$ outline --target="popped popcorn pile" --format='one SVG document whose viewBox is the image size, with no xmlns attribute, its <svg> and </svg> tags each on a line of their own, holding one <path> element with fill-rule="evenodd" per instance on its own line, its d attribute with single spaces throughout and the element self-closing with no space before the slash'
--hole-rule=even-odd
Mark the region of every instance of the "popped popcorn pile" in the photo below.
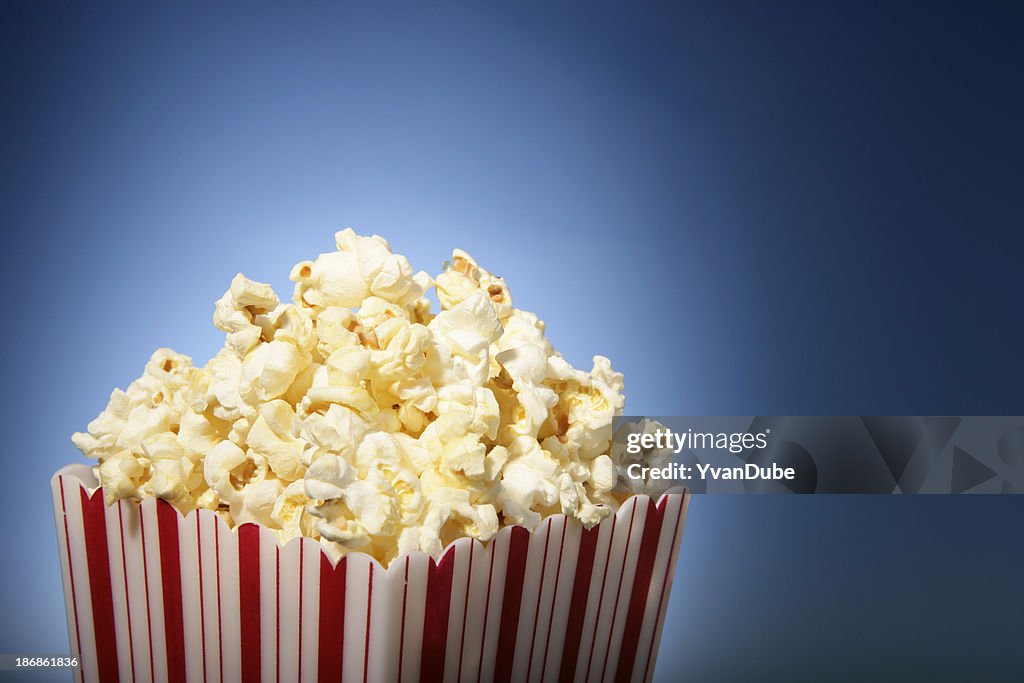
<svg viewBox="0 0 1024 683">
<path fill-rule="evenodd" d="M 274 530 L 282 543 L 300 535 L 319 539 L 335 557 L 354 551 L 366 552 L 385 564 L 400 554 L 419 549 L 436 557 L 457 536 L 491 540 L 501 526 L 516 524 L 532 529 L 548 514 L 563 513 L 590 527 L 613 512 L 629 493 L 623 468 L 609 456 L 613 416 L 621 413 L 623 380 L 605 357 L 595 356 L 591 372 L 574 369 L 549 343 L 537 315 L 514 308 L 507 285 L 458 249 L 437 279 L 413 271 L 405 257 L 392 253 L 383 237 L 361 237 L 348 228 L 336 234 L 337 250 L 297 264 L 289 274 L 294 286 L 293 303 L 281 303 L 271 287 L 238 274 L 215 307 L 213 323 L 227 335 L 224 347 L 203 367 L 194 367 L 189 357 L 161 348 L 152 355 L 143 374 L 124 391 L 115 388 L 105 410 L 72 440 L 84 454 L 99 461 L 95 469 L 108 503 L 120 498 L 162 497 L 184 513 L 199 507 L 217 511 L 231 526 L 254 521 Z M 442 310 L 434 315 L 424 293 L 434 285 Z"/>
</svg>

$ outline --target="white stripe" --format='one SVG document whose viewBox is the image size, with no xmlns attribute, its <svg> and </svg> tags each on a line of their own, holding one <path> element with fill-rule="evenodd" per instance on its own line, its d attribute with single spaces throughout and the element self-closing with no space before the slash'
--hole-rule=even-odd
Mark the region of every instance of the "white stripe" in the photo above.
<svg viewBox="0 0 1024 683">
<path fill-rule="evenodd" d="M 198 561 L 199 551 L 196 527 L 197 511 L 193 511 L 183 518 L 176 514 L 176 520 L 178 524 L 183 626 L 184 637 L 185 673 L 187 681 L 197 683 L 203 681 L 202 641 L 200 615 L 202 607 L 199 600 Z"/>
<path fill-rule="evenodd" d="M 537 581 L 539 593 L 533 602 L 528 618 L 535 621 L 528 634 L 527 642 L 523 643 L 524 653 L 527 657 L 527 662 L 530 678 L 535 680 L 539 673 L 541 665 L 539 660 L 543 654 L 543 644 L 546 637 L 550 601 L 553 595 L 555 576 L 561 531 L 559 522 L 564 518 L 560 515 L 549 519 L 550 530 L 547 545 L 547 556 L 543 573 Z M 539 553 L 544 554 L 543 545 Z"/>
<path fill-rule="evenodd" d="M 592 637 L 593 645 L 590 655 L 590 661 L 583 667 L 585 672 L 589 667 L 589 680 L 599 680 L 605 651 L 619 575 L 621 571 L 630 515 L 632 511 L 631 501 L 627 501 L 620 509 L 625 514 L 620 513 L 613 517 L 615 525 L 615 532 L 607 562 L 608 566 L 598 578 L 597 582 L 599 591 L 603 582 L 603 592 L 598 594 L 597 603 L 600 607 Z"/>
<path fill-rule="evenodd" d="M 281 681 L 289 683 L 297 680 L 298 672 L 299 641 L 298 632 L 299 596 L 298 592 L 299 582 L 299 559 L 302 549 L 302 539 L 292 539 L 280 552 L 280 671 Z"/>
<path fill-rule="evenodd" d="M 223 656 L 223 672 L 225 681 L 238 681 L 241 676 L 240 610 L 238 548 L 237 534 L 232 530 L 218 516 L 219 535 L 221 630 L 221 640 Z"/>
<path fill-rule="evenodd" d="M 466 586 L 469 579 L 469 566 L 473 545 L 473 540 L 469 538 L 460 538 L 451 544 L 451 552 L 455 552 L 450 593 L 448 627 L 446 642 L 444 668 L 445 680 L 455 681 L 458 677 L 464 609 L 466 604 Z M 477 558 L 473 556 L 474 564 Z"/>
<path fill-rule="evenodd" d="M 633 498 L 634 514 L 631 533 L 629 518 L 625 519 L 623 541 L 625 545 L 628 536 L 628 546 L 624 546 L 622 557 L 623 567 L 620 580 L 621 587 L 617 594 L 612 586 L 611 601 L 614 607 L 612 614 L 614 621 L 609 622 L 610 634 L 606 654 L 606 662 L 601 663 L 605 668 L 604 681 L 614 680 L 616 672 L 634 579 L 638 562 L 648 508 L 648 497 Z"/>
<path fill-rule="evenodd" d="M 656 551 L 649 588 L 647 594 L 638 639 L 636 661 L 633 668 L 631 682 L 638 683 L 642 681 L 647 662 L 646 658 L 652 635 L 657 624 L 657 610 L 664 578 L 666 564 L 670 558 L 671 546 L 674 536 L 678 511 L 677 496 L 667 498 L 664 506 L 662 526 L 657 542 Z"/>
<path fill-rule="evenodd" d="M 373 609 L 370 638 L 369 671 L 368 680 L 379 681 L 396 681 L 398 670 L 399 644 L 401 633 L 401 613 L 405 563 L 403 558 L 392 562 L 387 571 L 375 566 Z M 386 642 L 390 647 L 380 645 Z"/>
<path fill-rule="evenodd" d="M 261 617 L 260 640 L 261 666 L 262 681 L 273 681 L 275 677 L 276 661 L 277 616 L 276 611 L 276 561 L 278 544 L 275 534 L 266 528 L 260 527 L 260 613 Z"/>
<path fill-rule="evenodd" d="M 202 610 L 200 626 L 200 639 L 205 628 L 205 647 L 206 681 L 220 681 L 220 666 L 218 618 L 217 555 L 217 541 L 215 534 L 218 526 L 216 513 L 206 510 L 198 510 L 200 529 L 198 533 L 200 542 L 198 562 L 202 562 Z M 189 572 L 199 583 L 198 566 Z"/>
<path fill-rule="evenodd" d="M 593 647 L 590 653 L 590 661 L 582 667 L 585 673 L 590 668 L 589 680 L 599 680 L 607 649 L 616 597 L 619 585 L 619 579 L 624 569 L 626 558 L 626 548 L 631 518 L 637 498 L 631 498 L 623 504 L 612 519 L 615 526 L 615 532 L 607 568 L 598 579 L 598 591 L 604 583 L 604 590 L 597 599 L 600 606 L 593 638 Z"/>
<path fill-rule="evenodd" d="M 365 640 L 366 635 L 367 585 L 369 574 L 369 562 L 367 557 L 359 553 L 348 556 L 346 560 L 345 615 L 344 628 L 343 665 L 343 681 L 362 681 Z"/>
<path fill-rule="evenodd" d="M 132 655 L 137 637 L 134 623 L 129 621 L 128 605 L 144 597 L 127 593 L 125 576 L 129 564 L 138 563 L 138 559 L 130 555 L 126 545 L 122 553 L 122 526 L 126 544 L 131 530 L 128 524 L 133 504 L 127 501 L 120 500 L 107 509 L 106 518 L 107 537 L 110 561 L 116 639 L 118 651 L 118 664 L 120 678 L 127 680 L 132 676 Z"/>
<path fill-rule="evenodd" d="M 70 576 L 70 559 L 67 552 L 67 536 L 65 532 L 65 506 L 62 506 L 61 499 L 62 488 L 61 483 L 62 476 L 66 477 L 61 470 L 51 478 L 51 489 L 61 569 L 68 631 L 69 652 L 81 661 L 81 655 L 75 632 L 74 610 L 75 606 L 72 600 L 72 594 Z M 74 680 L 78 681 L 78 676 L 74 675 Z"/>
<path fill-rule="evenodd" d="M 553 553 L 551 547 L 554 530 L 549 531 L 553 522 L 553 518 L 547 518 L 538 525 L 531 535 L 529 541 L 529 552 L 525 570 L 525 576 L 519 614 L 519 619 L 511 677 L 513 681 L 524 681 L 528 671 L 531 648 L 534 636 L 534 621 L 537 611 L 542 579 L 542 568 L 546 572 L 547 568 L 544 564 L 546 541 L 548 546 L 548 564 Z M 557 545 L 557 537 L 553 541 Z"/>
<path fill-rule="evenodd" d="M 491 576 L 491 589 L 489 606 L 487 610 L 487 622 L 484 649 L 480 670 L 480 681 L 488 681 L 493 679 L 498 649 L 504 645 L 498 642 L 500 628 L 500 621 L 503 605 L 504 589 L 511 544 L 511 537 L 512 527 L 505 527 L 500 530 L 494 540 L 490 541 L 490 553 L 495 553 L 493 563 L 493 572 Z M 487 557 L 488 569 L 492 566 L 489 557 Z"/>
<path fill-rule="evenodd" d="M 123 521 L 125 554 L 127 561 L 125 565 L 127 571 L 129 604 L 134 660 L 135 680 L 148 683 L 152 680 L 151 676 L 149 638 L 147 616 L 146 587 L 141 538 L 139 505 L 126 501 L 119 502 Z M 130 665 L 121 672 L 122 677 L 130 677 L 132 669 Z M 117 544 L 120 548 L 120 537 Z"/>
<path fill-rule="evenodd" d="M 487 598 L 487 588 L 490 554 L 481 543 L 474 540 L 470 544 L 473 549 L 473 559 L 472 574 L 469 578 L 469 602 L 464 625 L 460 632 L 460 636 L 464 633 L 461 656 L 462 665 L 461 672 L 461 683 L 475 683 L 479 669 L 479 656 L 483 634 L 483 622 Z"/>
<path fill-rule="evenodd" d="M 82 667 L 85 682 L 98 681 L 98 670 L 90 588 L 84 533 L 84 520 L 81 504 L 81 485 L 77 479 L 72 477 L 65 477 L 63 481 L 64 496 L 68 525 L 68 532 L 70 544 L 70 562 L 74 572 L 74 589 L 76 600 L 81 655 L 79 660 Z"/>
<path fill-rule="evenodd" d="M 591 648 L 598 619 L 597 609 L 601 593 L 602 583 L 609 554 L 608 551 L 613 529 L 618 518 L 615 514 L 599 523 L 599 535 L 595 547 L 595 555 L 587 598 L 585 615 L 576 667 L 575 681 L 579 682 L 583 681 L 591 655 Z"/>
<path fill-rule="evenodd" d="M 82 510 L 82 486 L 77 479 L 65 477 L 65 501 L 68 512 L 68 531 L 71 538 L 71 561 L 75 569 L 75 595 L 78 606 L 78 626 L 82 656 L 79 660 L 82 666 L 82 671 L 87 681 L 99 681 L 99 670 L 96 663 L 96 636 L 92 621 L 92 592 L 89 586 L 89 572 L 88 555 L 85 548 L 85 516 Z"/>
<path fill-rule="evenodd" d="M 303 659 L 302 670 L 302 682 L 307 683 L 317 683 L 318 670 L 320 573 L 320 565 L 322 550 L 321 544 L 315 541 L 305 540 L 303 544 L 303 575 L 302 650 L 301 655 Z"/>
<path fill-rule="evenodd" d="M 404 655 L 402 669 L 403 683 L 419 681 L 423 641 L 423 626 L 425 613 L 430 557 L 424 553 L 411 553 L 409 557 L 409 572 L 406 605 L 405 633 L 403 647 Z"/>
<path fill-rule="evenodd" d="M 154 678 L 157 683 L 164 683 L 168 680 L 166 652 L 166 638 L 164 620 L 162 576 L 160 564 L 159 530 L 157 514 L 157 501 L 152 497 L 141 502 L 140 509 L 145 531 L 145 563 L 148 576 L 150 619 L 152 631 L 152 645 Z"/>
<path fill-rule="evenodd" d="M 549 614 L 552 619 L 549 630 L 545 635 L 549 637 L 547 658 L 543 664 L 543 680 L 548 681 L 557 681 L 560 673 L 562 654 L 567 633 L 568 621 L 580 545 L 583 529 L 582 525 L 574 523 L 565 523 L 564 545 L 561 561 L 561 571 L 556 593 L 553 612 L 549 606 Z"/>
<path fill-rule="evenodd" d="M 682 540 L 681 538 L 690 501 L 691 496 L 688 492 L 681 496 L 681 500 L 678 504 L 681 508 L 681 516 L 673 534 L 673 543 L 675 547 L 669 560 L 668 579 L 664 586 L 665 599 L 661 608 L 657 615 L 657 620 L 654 633 L 654 646 L 651 653 L 651 659 L 649 669 L 649 680 L 653 679 L 657 655 L 669 602 L 671 587 L 673 582 L 679 554 L 681 550 Z"/>
<path fill-rule="evenodd" d="M 532 634 L 532 658 L 529 666 L 530 680 L 539 680 L 543 667 L 543 661 L 552 617 L 551 604 L 556 599 L 556 577 L 560 580 L 559 569 L 559 561 L 562 549 L 562 535 L 566 520 L 562 514 L 551 518 L 551 526 L 546 565 L 541 585 L 541 593 L 539 597 L 539 609 L 535 608 L 536 622 Z"/>
</svg>

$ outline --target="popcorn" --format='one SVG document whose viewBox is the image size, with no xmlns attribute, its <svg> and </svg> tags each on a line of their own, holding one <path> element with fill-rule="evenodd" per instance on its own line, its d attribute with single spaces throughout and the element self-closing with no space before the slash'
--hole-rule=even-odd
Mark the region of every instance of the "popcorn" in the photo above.
<svg viewBox="0 0 1024 683">
<path fill-rule="evenodd" d="M 480 440 L 480 436 L 471 430 L 472 418 L 467 413 L 453 412 L 440 416 L 425 429 L 420 439 L 426 446 L 434 462 L 453 472 L 462 472 L 468 477 L 473 478 L 481 476 L 484 471 L 484 458 L 486 454 L 486 447 Z"/>
<path fill-rule="evenodd" d="M 234 278 L 228 291 L 216 302 L 213 320 L 216 327 L 227 333 L 226 345 L 234 351 L 239 357 L 243 357 L 258 344 L 263 334 L 262 328 L 255 323 L 256 316 L 267 313 L 278 305 L 278 298 L 273 292 L 270 286 L 252 281 L 240 273 Z"/>
<path fill-rule="evenodd" d="M 346 487 L 355 480 L 355 473 L 343 457 L 325 454 L 317 458 L 310 466 L 305 477 L 305 491 L 307 496 L 314 499 L 329 501 L 342 498 Z"/>
<path fill-rule="evenodd" d="M 142 497 L 140 491 L 145 479 L 149 473 L 149 461 L 140 461 L 129 451 L 119 451 L 113 455 L 103 458 L 97 469 L 97 476 L 103 484 L 105 500 L 108 505 L 120 498 L 134 499 Z"/>
<path fill-rule="evenodd" d="M 302 459 L 304 443 L 296 437 L 296 418 L 293 407 L 283 400 L 274 400 L 260 406 L 259 416 L 247 435 L 247 444 L 253 452 L 266 458 L 269 467 L 276 476 L 289 482 L 302 478 L 305 468 Z"/>
<path fill-rule="evenodd" d="M 477 292 L 463 300 L 454 307 L 437 315 L 428 326 L 433 335 L 439 351 L 439 357 L 447 360 L 446 366 L 440 374 L 444 383 L 467 382 L 481 387 L 488 378 L 490 345 L 500 337 L 502 329 L 494 310 L 483 295 Z"/>
<path fill-rule="evenodd" d="M 284 491 L 280 480 L 268 478 L 251 483 L 245 487 L 244 495 L 239 496 L 231 503 L 230 508 L 231 517 L 235 524 L 254 522 L 268 526 L 275 526 L 272 514 L 277 501 Z"/>
<path fill-rule="evenodd" d="M 508 285 L 459 249 L 436 280 L 417 272 L 380 237 L 363 237 L 348 229 L 336 234 L 337 250 L 293 266 L 294 302 L 281 302 L 270 286 L 237 274 L 214 307 L 214 325 L 225 333 L 225 345 L 204 367 L 193 367 L 190 359 L 165 348 L 153 353 L 142 376 L 124 391 L 114 390 L 104 411 L 71 439 L 85 454 L 98 460 L 97 474 L 108 501 L 158 496 L 184 512 L 199 507 L 215 510 L 231 525 L 254 522 L 273 530 L 282 542 L 301 536 L 319 539 L 333 556 L 365 551 L 385 563 L 405 552 L 422 550 L 436 557 L 459 535 L 489 541 L 503 525 L 520 524 L 532 529 L 547 515 L 562 513 L 592 527 L 610 514 L 630 492 L 621 475 L 632 456 L 611 451 L 612 419 L 623 411 L 622 378 L 605 358 L 596 355 L 590 372 L 574 368 L 547 341 L 544 324 L 535 314 L 514 308 Z M 442 309 L 434 314 L 424 293 L 434 285 Z"/>
<path fill-rule="evenodd" d="M 296 284 L 294 297 L 297 305 L 304 306 L 314 313 L 329 305 L 350 308 L 359 307 L 371 295 L 399 305 L 410 305 L 423 294 L 423 280 L 414 278 L 406 257 L 393 254 L 385 240 L 379 236 L 361 237 L 349 228 L 336 234 L 337 252 L 322 254 L 314 261 L 302 261 L 292 269 L 290 277 Z"/>
<path fill-rule="evenodd" d="M 502 278 L 493 275 L 479 266 L 469 254 L 456 248 L 453 253 L 452 260 L 445 272 L 436 278 L 436 288 L 442 308 L 449 309 L 454 307 L 477 292 L 483 291 L 491 301 L 500 319 L 504 320 L 513 312 L 511 295 Z"/>
<path fill-rule="evenodd" d="M 665 429 L 665 425 L 655 420 L 644 418 L 637 422 L 624 422 L 619 425 L 611 454 L 616 470 L 616 480 L 615 489 L 624 493 L 655 495 L 662 493 L 669 485 L 671 480 L 634 478 L 628 476 L 628 468 L 634 464 L 655 468 L 663 467 L 671 461 L 673 450 L 669 448 L 648 448 L 642 447 L 638 453 L 631 455 L 625 445 L 630 442 L 629 434 L 653 433 L 660 429 Z"/>
<path fill-rule="evenodd" d="M 285 393 L 297 377 L 304 364 L 299 348 L 290 343 L 274 340 L 256 347 L 244 359 L 241 367 L 239 381 L 239 394 L 246 403 L 253 405 L 279 397 Z"/>
<path fill-rule="evenodd" d="M 303 535 L 309 535 L 309 525 L 304 525 L 305 517 L 305 508 L 309 501 L 304 492 L 304 483 L 301 479 L 288 484 L 277 498 L 271 510 L 271 518 L 273 522 L 270 526 L 275 526 L 279 529 L 278 534 L 279 539 L 284 542 Z"/>
<path fill-rule="evenodd" d="M 201 376 L 197 378 L 192 404 L 193 409 L 199 412 L 209 412 L 212 417 L 230 425 L 242 417 L 243 402 L 239 391 L 240 385 L 241 360 L 230 347 L 225 347 L 203 368 Z"/>
<path fill-rule="evenodd" d="M 189 496 L 188 477 L 192 467 L 192 463 L 181 460 L 157 460 L 153 465 L 151 477 L 149 485 L 153 495 L 176 504 L 180 507 L 193 507 Z"/>
<path fill-rule="evenodd" d="M 226 436 L 220 432 L 215 424 L 202 413 L 194 410 L 187 410 L 182 413 L 177 439 L 186 457 L 192 460 L 199 461 Z"/>
<path fill-rule="evenodd" d="M 238 490 L 235 485 L 241 474 L 241 469 L 247 462 L 246 454 L 235 444 L 228 440 L 221 442 L 209 452 L 204 461 L 204 477 L 208 486 L 218 494 L 220 500 L 230 503 L 238 498 Z"/>
</svg>

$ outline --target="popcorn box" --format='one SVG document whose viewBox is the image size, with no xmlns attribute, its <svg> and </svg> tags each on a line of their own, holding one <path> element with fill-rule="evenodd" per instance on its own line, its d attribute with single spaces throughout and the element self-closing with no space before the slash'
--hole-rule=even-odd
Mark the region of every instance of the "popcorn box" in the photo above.
<svg viewBox="0 0 1024 683">
<path fill-rule="evenodd" d="M 682 489 L 658 497 L 632 496 L 615 514 L 589 530 L 559 514 L 546 519 L 533 531 L 507 526 L 487 545 L 466 537 L 451 544 L 437 562 L 423 552 L 401 556 L 385 568 L 368 556 L 354 552 L 333 563 L 316 540 L 298 538 L 281 547 L 271 531 L 251 523 L 232 530 L 213 512 L 199 509 L 184 516 L 163 500 L 121 501 L 107 508 L 90 467 L 73 464 L 58 471 L 51 480 L 71 650 L 82 664 L 75 678 L 84 681 L 357 681 L 370 682 L 649 681 L 652 677 L 690 495 Z"/>
</svg>

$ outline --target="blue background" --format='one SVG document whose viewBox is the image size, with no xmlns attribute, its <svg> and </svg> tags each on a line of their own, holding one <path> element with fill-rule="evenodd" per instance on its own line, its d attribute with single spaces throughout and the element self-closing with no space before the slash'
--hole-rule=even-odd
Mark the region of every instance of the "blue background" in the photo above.
<svg viewBox="0 0 1024 683">
<path fill-rule="evenodd" d="M 605 353 L 627 377 L 628 411 L 635 414 L 1021 414 L 1024 369 L 1021 252 L 1024 120 L 1020 10 L 1011 3 L 721 3 L 679 8 L 663 3 L 358 3 L 353 6 L 230 2 L 141 8 L 92 3 L 3 3 L 0 13 L 0 222 L 3 230 L 2 464 L 9 481 L 0 494 L 7 550 L 0 561 L 0 651 L 68 651 L 47 482 L 56 467 L 81 458 L 68 439 L 102 408 L 110 389 L 136 378 L 152 349 L 167 345 L 204 363 L 223 341 L 210 322 L 213 303 L 239 269 L 289 295 L 289 265 L 332 248 L 332 233 L 347 225 L 383 235 L 418 268 L 435 272 L 454 246 L 463 247 L 510 282 L 517 305 L 540 313 L 557 348 L 577 365 Z M 657 672 L 657 680 L 1021 680 L 1024 633 L 1024 497 L 705 497 L 693 501 Z"/>
</svg>

